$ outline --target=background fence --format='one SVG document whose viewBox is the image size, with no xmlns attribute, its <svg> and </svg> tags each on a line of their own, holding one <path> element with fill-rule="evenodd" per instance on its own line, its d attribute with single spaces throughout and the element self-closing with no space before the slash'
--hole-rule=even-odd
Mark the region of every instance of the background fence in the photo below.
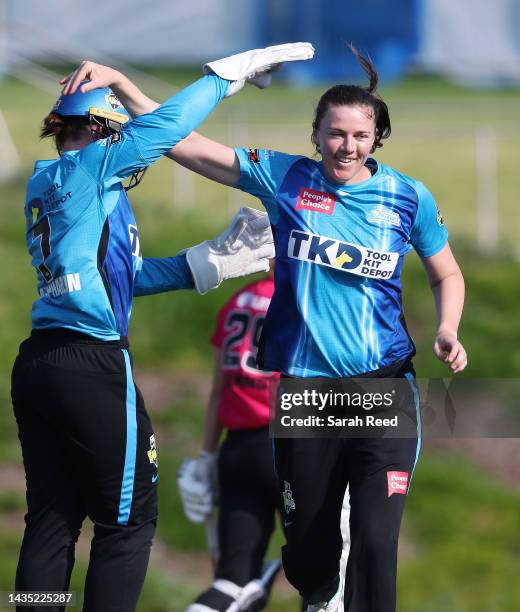
<svg viewBox="0 0 520 612">
<path fill-rule="evenodd" d="M 185 66 L 253 46 L 298 38 L 311 40 L 317 48 L 316 60 L 278 74 L 274 86 L 261 93 L 250 87 L 220 106 L 202 126 L 200 132 L 228 144 L 271 148 L 311 155 L 310 132 L 314 107 L 328 80 L 360 77 L 350 70 L 343 44 L 351 39 L 370 52 L 385 79 L 381 92 L 390 109 L 393 131 L 376 158 L 423 181 L 435 196 L 450 231 L 451 242 L 466 278 L 467 298 L 460 336 L 469 354 L 468 379 L 517 378 L 520 368 L 520 279 L 519 214 L 520 172 L 520 78 L 520 2 L 516 0 L 446 0 L 298 1 L 192 0 L 188 3 L 157 0 L 148 6 L 136 0 L 87 2 L 0 0 L 0 99 L 0 321 L 0 550 L 0 591 L 12 588 L 25 511 L 23 468 L 9 396 L 10 368 L 21 340 L 28 334 L 35 283 L 24 240 L 23 193 L 35 159 L 55 157 L 51 141 L 38 141 L 38 125 L 59 94 L 58 79 L 81 59 L 89 58 L 122 68 L 150 95 L 160 101 L 201 72 L 187 72 Z M 449 441 L 439 448 L 424 448 L 407 505 L 399 556 L 399 612 L 515 612 L 520 609 L 519 504 L 520 440 Z M 137 373 L 157 434 L 161 469 L 160 521 L 139 612 L 179 612 L 208 583 L 210 571 L 202 530 L 184 519 L 175 483 L 180 460 L 198 450 L 211 366 L 209 342 L 217 310 L 243 281 L 227 283 L 200 299 L 191 292 L 160 295 L 135 301 L 130 334 Z M 139 188 L 130 193 L 138 221 L 144 256 L 168 256 L 223 229 L 234 210 L 245 203 L 260 205 L 241 192 L 213 184 L 164 159 L 151 167 Z M 421 377 L 445 377 L 448 371 L 430 352 L 436 322 L 431 293 L 419 261 L 411 254 L 405 265 L 403 282 L 406 319 L 418 349 L 414 364 Z M 294 590 L 278 584 L 268 612 L 298 610 Z M 81 596 L 89 546 L 87 533 L 79 543 L 72 587 Z M 282 538 L 278 532 L 270 553 L 278 557 Z M 486 414 L 487 405 L 476 405 L 475 419 Z"/>
</svg>

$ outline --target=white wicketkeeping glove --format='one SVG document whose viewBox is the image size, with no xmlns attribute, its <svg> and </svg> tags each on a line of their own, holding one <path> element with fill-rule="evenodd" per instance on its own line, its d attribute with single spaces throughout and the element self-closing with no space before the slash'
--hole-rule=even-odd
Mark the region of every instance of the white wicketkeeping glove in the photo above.
<svg viewBox="0 0 520 612">
<path fill-rule="evenodd" d="M 217 454 L 201 451 L 198 459 L 191 458 L 184 460 L 179 470 L 178 479 L 178 485 L 180 494 L 183 504 L 185 514 L 189 520 L 195 523 L 203 523 L 212 513 L 216 497 L 216 474 Z"/>
<path fill-rule="evenodd" d="M 226 97 L 231 96 L 242 88 L 246 81 L 251 83 L 260 88 L 265 88 L 270 84 L 272 71 L 286 62 L 311 59 L 314 54 L 314 48 L 310 42 L 298 42 L 272 46 L 262 49 L 256 49 L 207 63 L 202 67 L 205 74 L 212 72 L 225 79 L 232 81 L 226 93 Z"/>
<path fill-rule="evenodd" d="M 242 207 L 237 213 L 226 230 L 217 237 L 190 248 L 186 252 L 186 258 L 192 274 L 197 291 L 201 294 L 219 286 L 223 280 L 240 277 L 269 269 L 269 259 L 274 257 L 275 253 L 273 238 L 267 214 L 261 211 L 247 207 Z"/>
</svg>

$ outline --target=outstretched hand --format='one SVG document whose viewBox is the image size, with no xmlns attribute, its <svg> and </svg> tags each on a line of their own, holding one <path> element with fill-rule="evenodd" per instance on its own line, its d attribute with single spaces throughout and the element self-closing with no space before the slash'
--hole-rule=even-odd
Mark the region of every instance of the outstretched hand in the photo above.
<svg viewBox="0 0 520 612">
<path fill-rule="evenodd" d="M 206 63 L 203 67 L 203 71 L 206 75 L 212 72 L 224 79 L 231 81 L 226 93 L 226 97 L 233 95 L 242 88 L 246 81 L 262 89 L 270 84 L 272 73 L 278 69 L 285 62 L 301 61 L 311 59 L 314 54 L 314 48 L 310 42 L 298 42 L 267 47 L 263 49 L 255 49 Z"/>
<path fill-rule="evenodd" d="M 448 364 L 453 373 L 461 372 L 467 365 L 467 357 L 466 352 L 463 346 L 458 340 L 455 334 L 450 332 L 439 332 L 434 340 L 433 350 L 437 358 L 444 363 Z"/>
<path fill-rule="evenodd" d="M 76 69 L 64 78 L 59 81 L 63 85 L 62 94 L 67 95 L 75 93 L 79 85 L 81 93 L 86 93 L 97 88 L 110 87 L 119 81 L 122 76 L 120 72 L 114 69 L 85 59 Z M 90 81 L 80 86 L 81 82 L 88 79 Z"/>
<path fill-rule="evenodd" d="M 265 212 L 243 206 L 236 214 L 224 232 L 212 240 L 208 240 L 187 250 L 186 257 L 197 290 L 201 295 L 213 288 L 218 287 L 222 281 L 255 273 L 269 270 L 269 260 L 275 256 L 274 242 L 269 220 Z"/>
</svg>

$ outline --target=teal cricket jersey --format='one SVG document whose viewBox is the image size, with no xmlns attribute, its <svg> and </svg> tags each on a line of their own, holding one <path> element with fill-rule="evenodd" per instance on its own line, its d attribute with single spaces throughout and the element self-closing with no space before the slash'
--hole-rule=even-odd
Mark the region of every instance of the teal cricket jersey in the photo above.
<svg viewBox="0 0 520 612">
<path fill-rule="evenodd" d="M 260 198 L 267 210 L 273 229 L 276 251 L 275 290 L 264 326 L 263 367 L 302 377 L 344 377 L 374 371 L 413 355 L 416 349 L 406 329 L 401 300 L 401 273 L 404 255 L 413 247 L 421 257 L 431 257 L 447 244 L 447 232 L 433 197 L 423 184 L 371 158 L 366 163 L 374 175 L 360 184 L 340 185 L 331 183 L 323 176 L 322 163 L 305 157 L 258 149 L 235 149 L 240 163 L 239 189 Z"/>
<path fill-rule="evenodd" d="M 27 244 L 37 276 L 39 298 L 34 302 L 32 310 L 32 325 L 34 329 L 66 328 L 107 340 L 114 340 L 127 335 L 133 297 L 168 290 L 194 286 L 185 256 L 160 259 L 142 258 L 135 218 L 121 181 L 137 170 L 148 166 L 190 133 L 214 108 L 225 95 L 229 82 L 213 74 L 204 77 L 175 95 L 153 112 L 139 117 L 124 125 L 119 134 L 93 143 L 80 150 L 66 152 L 57 160 L 37 162 L 34 173 L 28 183 L 25 207 Z"/>
</svg>

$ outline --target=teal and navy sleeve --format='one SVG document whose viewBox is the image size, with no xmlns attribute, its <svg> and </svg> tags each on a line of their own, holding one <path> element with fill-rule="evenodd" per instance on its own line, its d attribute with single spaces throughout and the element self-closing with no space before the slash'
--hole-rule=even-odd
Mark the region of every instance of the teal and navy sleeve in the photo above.
<svg viewBox="0 0 520 612">
<path fill-rule="evenodd" d="M 302 156 L 291 155 L 270 150 L 260 149 L 235 148 L 235 152 L 240 164 L 240 177 L 236 187 L 241 190 L 260 199 L 265 207 L 272 223 L 276 223 L 278 216 L 276 205 L 276 198 L 279 190 L 289 170 Z"/>
<path fill-rule="evenodd" d="M 223 79 L 214 74 L 210 74 L 203 77 L 168 100 L 151 113 L 139 116 L 124 126 L 120 132 L 113 137 L 97 141 L 78 152 L 76 159 L 80 166 L 98 181 L 107 187 L 126 178 L 139 169 L 150 165 L 193 131 L 222 100 L 229 86 L 229 81 Z"/>
<path fill-rule="evenodd" d="M 448 241 L 448 232 L 441 214 L 432 195 L 421 182 L 415 183 L 415 189 L 418 196 L 418 207 L 416 217 L 410 235 L 410 241 L 421 258 L 430 257 L 441 251 Z"/>
<path fill-rule="evenodd" d="M 167 258 L 144 258 L 140 269 L 136 272 L 133 295 L 136 297 L 181 289 L 194 289 L 194 283 L 191 272 L 188 265 L 185 254 Z"/>
</svg>

